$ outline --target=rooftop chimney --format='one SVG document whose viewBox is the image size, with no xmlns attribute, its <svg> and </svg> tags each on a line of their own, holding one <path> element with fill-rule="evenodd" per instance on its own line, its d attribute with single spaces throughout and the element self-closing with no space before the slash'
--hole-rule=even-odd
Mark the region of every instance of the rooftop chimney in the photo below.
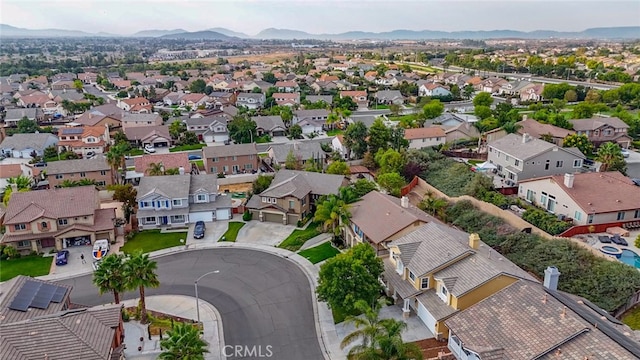
<svg viewBox="0 0 640 360">
<path fill-rule="evenodd" d="M 530 139 L 529 134 L 527 133 L 523 133 L 522 136 L 522 142 L 523 144 L 528 142 Z"/>
<path fill-rule="evenodd" d="M 523 116 L 522 120 L 527 120 L 528 119 L 528 115 L 527 114 L 523 114 Z"/>
<path fill-rule="evenodd" d="M 404 208 L 408 208 L 409 206 L 409 201 L 408 197 L 404 196 L 401 199 L 401 206 Z"/>
<path fill-rule="evenodd" d="M 180 175 L 184 175 L 185 173 L 185 168 L 181 166 L 180 168 L 179 166 L 179 173 Z"/>
<path fill-rule="evenodd" d="M 555 291 L 557 290 L 558 280 L 561 273 L 560 273 L 556 267 L 550 266 L 544 271 L 545 275 L 543 284 L 547 289 Z"/>
<path fill-rule="evenodd" d="M 469 245 L 472 249 L 476 249 L 477 250 L 479 248 L 480 238 L 478 234 L 477 233 L 473 233 L 469 235 Z"/>
<path fill-rule="evenodd" d="M 564 185 L 568 188 L 572 188 L 574 183 L 575 176 L 574 174 L 566 173 L 564 176 Z"/>
</svg>

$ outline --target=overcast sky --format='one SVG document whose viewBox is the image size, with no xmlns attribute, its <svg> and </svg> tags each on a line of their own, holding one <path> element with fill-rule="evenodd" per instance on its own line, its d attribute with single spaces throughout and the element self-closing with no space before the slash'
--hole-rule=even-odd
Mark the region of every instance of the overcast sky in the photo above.
<svg viewBox="0 0 640 360">
<path fill-rule="evenodd" d="M 122 34 L 128 34 L 147 29 L 172 29 L 181 28 L 191 32 L 219 26 L 253 35 L 266 28 L 282 28 L 305 31 L 311 33 L 336 33 L 355 30 L 382 32 L 396 29 L 453 31 L 464 30 L 486 30 L 505 29 L 529 31 L 536 30 L 580 31 L 592 27 L 627 26 L 640 26 L 640 0 L 620 1 L 613 0 L 549 1 L 516 0 L 500 1 L 483 0 L 469 1 L 450 0 L 446 1 L 368 0 L 297 0 L 281 1 L 259 0 L 78 0 L 0 0 L 0 23 L 31 29 L 53 28 Z"/>
</svg>

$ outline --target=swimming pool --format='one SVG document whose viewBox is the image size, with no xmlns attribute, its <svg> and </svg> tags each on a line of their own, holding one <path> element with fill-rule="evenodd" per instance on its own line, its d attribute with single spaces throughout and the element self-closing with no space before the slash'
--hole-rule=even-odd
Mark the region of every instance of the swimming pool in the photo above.
<svg viewBox="0 0 640 360">
<path fill-rule="evenodd" d="M 622 254 L 622 251 L 616 247 L 614 246 L 605 245 L 600 248 L 600 251 L 607 255 L 614 256 L 617 258 L 620 258 Z"/>
<path fill-rule="evenodd" d="M 623 248 L 622 253 L 619 257 L 619 260 L 629 265 L 636 267 L 636 268 L 640 268 L 640 256 L 633 251 L 628 249 L 624 249 Z"/>
</svg>

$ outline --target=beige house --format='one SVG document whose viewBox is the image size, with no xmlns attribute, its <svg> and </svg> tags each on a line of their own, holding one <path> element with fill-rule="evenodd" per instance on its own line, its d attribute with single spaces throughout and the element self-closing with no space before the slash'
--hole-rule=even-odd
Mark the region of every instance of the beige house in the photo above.
<svg viewBox="0 0 640 360">
<path fill-rule="evenodd" d="M 520 135 L 527 134 L 533 138 L 540 139 L 548 138 L 548 140 L 552 140 L 552 143 L 558 146 L 562 146 L 564 138 L 569 135 L 575 134 L 575 131 L 562 128 L 549 124 L 544 124 L 539 122 L 534 119 L 528 119 L 526 118 L 520 121 L 515 124 L 521 127 L 515 132 Z M 486 139 L 487 142 L 491 142 L 506 136 L 508 134 L 501 127 L 496 129 L 492 130 L 485 133 Z"/>
<path fill-rule="evenodd" d="M 418 128 L 414 128 L 406 129 L 404 133 L 404 138 L 409 141 L 409 149 L 419 149 L 427 147 L 431 147 L 443 144 L 446 142 L 446 135 L 444 130 L 439 126 L 430 126 L 432 127 Z"/>
<path fill-rule="evenodd" d="M 104 187 L 113 184 L 114 178 L 111 166 L 107 162 L 104 156 L 100 155 L 90 159 L 83 159 L 65 160 L 49 162 L 46 168 L 47 178 L 50 188 L 56 188 L 66 180 L 73 181 L 80 181 L 84 179 L 93 180 L 97 186 Z"/>
<path fill-rule="evenodd" d="M 533 204 L 540 206 L 551 213 L 571 219 L 577 225 L 598 224 L 620 222 L 640 221 L 640 189 L 628 178 L 618 172 L 565 174 L 563 175 L 548 176 L 521 181 L 519 185 L 518 196 Z"/>
<path fill-rule="evenodd" d="M 249 144 L 237 144 L 221 146 L 211 146 L 203 148 L 204 167 L 208 174 L 231 174 L 250 173 L 259 169 L 259 160 L 257 148 L 254 142 Z"/>
</svg>

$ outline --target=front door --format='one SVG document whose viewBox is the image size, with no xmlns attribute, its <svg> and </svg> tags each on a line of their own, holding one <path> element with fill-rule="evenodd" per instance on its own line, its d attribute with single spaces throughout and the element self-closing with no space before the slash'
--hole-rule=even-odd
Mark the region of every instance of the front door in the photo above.
<svg viewBox="0 0 640 360">
<path fill-rule="evenodd" d="M 168 216 L 161 216 L 160 219 L 161 225 L 167 225 L 168 223 Z"/>
</svg>

